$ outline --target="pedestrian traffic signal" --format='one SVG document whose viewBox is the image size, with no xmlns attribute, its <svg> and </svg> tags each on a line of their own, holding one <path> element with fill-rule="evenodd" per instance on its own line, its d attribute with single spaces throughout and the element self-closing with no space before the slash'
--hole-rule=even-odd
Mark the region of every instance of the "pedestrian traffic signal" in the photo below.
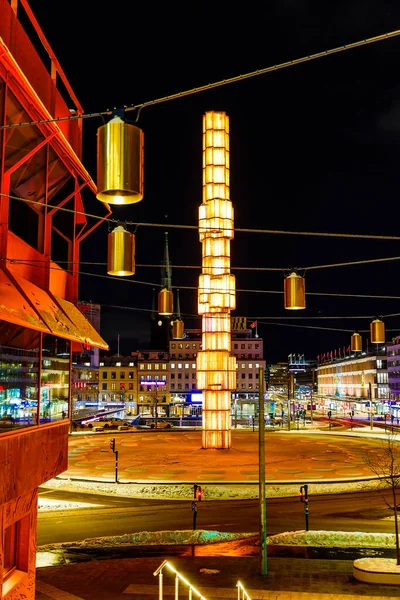
<svg viewBox="0 0 400 600">
<path fill-rule="evenodd" d="M 194 499 L 198 501 L 200 501 L 202 500 L 203 492 L 201 486 L 197 484 L 194 484 Z"/>
<path fill-rule="evenodd" d="M 299 494 L 301 503 L 302 502 L 308 502 L 308 484 L 304 484 L 304 485 L 300 487 Z"/>
<path fill-rule="evenodd" d="M 110 445 L 109 443 L 110 448 L 114 453 L 115 451 L 115 438 L 114 438 L 110 440 Z"/>
</svg>

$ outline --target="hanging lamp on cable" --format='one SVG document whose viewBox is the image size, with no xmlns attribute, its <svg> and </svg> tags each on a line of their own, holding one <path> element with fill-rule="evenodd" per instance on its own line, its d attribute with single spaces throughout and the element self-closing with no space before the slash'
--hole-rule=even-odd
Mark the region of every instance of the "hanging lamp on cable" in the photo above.
<svg viewBox="0 0 400 600">
<path fill-rule="evenodd" d="M 285 309 L 292 310 L 300 310 L 306 308 L 305 291 L 305 282 L 304 277 L 300 276 L 294 270 L 284 279 L 284 305 Z"/>
<path fill-rule="evenodd" d="M 179 289 L 177 289 L 176 299 L 177 303 L 177 310 L 176 312 L 177 318 L 173 321 L 172 326 L 172 338 L 175 339 L 183 339 L 184 337 L 184 323 L 182 319 L 181 320 L 180 308 L 179 293 Z"/>
<path fill-rule="evenodd" d="M 100 127 L 97 132 L 97 199 L 108 204 L 125 205 L 141 201 L 143 197 L 143 178 L 144 138 L 142 130 L 135 126 L 124 122 L 117 113 L 122 111 L 116 111 L 115 115 L 107 124 Z"/>
<path fill-rule="evenodd" d="M 134 234 L 129 232 L 121 225 L 120 225 L 108 234 L 108 265 L 107 272 L 109 275 L 124 276 L 134 275 L 135 271 L 135 238 Z"/>
<path fill-rule="evenodd" d="M 370 324 L 370 333 L 371 343 L 378 344 L 385 342 L 385 325 L 380 319 L 376 318 Z"/>
<path fill-rule="evenodd" d="M 173 295 L 172 291 L 164 287 L 158 294 L 158 315 L 173 315 Z"/>
<path fill-rule="evenodd" d="M 355 332 L 354 332 L 351 337 L 351 351 L 354 352 L 361 352 L 362 350 L 362 337 L 359 333 Z"/>
</svg>

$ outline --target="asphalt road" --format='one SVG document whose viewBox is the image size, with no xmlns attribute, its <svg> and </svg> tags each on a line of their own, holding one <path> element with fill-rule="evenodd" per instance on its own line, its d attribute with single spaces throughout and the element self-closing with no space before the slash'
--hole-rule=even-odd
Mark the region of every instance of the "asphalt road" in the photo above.
<svg viewBox="0 0 400 600">
<path fill-rule="evenodd" d="M 112 497 L 55 490 L 41 488 L 38 494 L 50 498 L 73 502 L 86 502 L 100 505 L 96 507 L 63 510 L 39 513 L 37 546 L 60 542 L 80 541 L 87 538 L 119 535 L 144 531 L 183 530 L 191 530 L 193 525 L 193 517 L 190 501 L 170 501 Z M 340 494 L 309 497 L 309 530 L 315 530 L 377 532 L 394 533 L 394 528 L 392 519 L 383 520 L 392 514 L 379 492 Z M 259 527 L 259 505 L 257 500 L 227 500 L 225 501 L 204 501 L 198 503 L 197 522 L 197 529 L 216 530 L 223 532 L 257 532 Z M 271 535 L 281 532 L 305 529 L 304 505 L 297 498 L 272 498 L 267 501 L 267 534 Z"/>
</svg>

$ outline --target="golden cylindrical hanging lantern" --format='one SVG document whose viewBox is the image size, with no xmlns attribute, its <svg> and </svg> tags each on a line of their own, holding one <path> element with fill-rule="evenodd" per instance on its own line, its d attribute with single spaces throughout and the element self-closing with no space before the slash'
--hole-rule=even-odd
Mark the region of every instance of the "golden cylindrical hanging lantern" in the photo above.
<svg viewBox="0 0 400 600">
<path fill-rule="evenodd" d="M 370 333 L 371 343 L 379 344 L 385 342 L 385 327 L 383 322 L 379 319 L 374 319 L 370 324 Z"/>
<path fill-rule="evenodd" d="M 361 352 L 362 350 L 362 336 L 356 332 L 351 336 L 351 351 L 354 352 Z"/>
<path fill-rule="evenodd" d="M 182 320 L 178 319 L 172 322 L 172 338 L 175 339 L 183 339 L 184 337 L 184 323 Z"/>
<path fill-rule="evenodd" d="M 303 277 L 294 272 L 285 278 L 284 283 L 284 305 L 285 309 L 292 310 L 300 310 L 306 308 L 305 293 L 305 281 Z"/>
<path fill-rule="evenodd" d="M 142 130 L 135 126 L 124 122 L 120 117 L 116 116 L 105 125 L 99 128 L 97 134 L 97 199 L 105 203 L 123 205 L 139 202 L 143 197 L 143 156 L 144 138 Z"/>
<path fill-rule="evenodd" d="M 172 291 L 168 290 L 167 288 L 163 288 L 158 295 L 158 313 L 161 315 L 173 315 L 173 295 Z"/>
<path fill-rule="evenodd" d="M 135 235 L 129 232 L 122 226 L 117 226 L 108 236 L 108 265 L 107 272 L 109 275 L 124 276 L 134 275 L 135 271 Z"/>
</svg>

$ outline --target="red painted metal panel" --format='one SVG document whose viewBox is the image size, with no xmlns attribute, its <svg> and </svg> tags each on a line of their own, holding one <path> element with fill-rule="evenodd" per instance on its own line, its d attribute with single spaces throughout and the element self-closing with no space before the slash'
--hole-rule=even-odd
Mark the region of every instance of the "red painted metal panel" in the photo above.
<svg viewBox="0 0 400 600">
<path fill-rule="evenodd" d="M 53 334 L 67 339 L 73 339 L 79 341 L 83 341 L 80 333 L 74 324 L 50 295 L 45 291 L 24 278 L 14 275 L 14 277 L 18 285 L 23 291 L 24 294 Z"/>
<path fill-rule="evenodd" d="M 56 298 L 58 303 L 62 306 L 63 310 L 68 314 L 69 318 L 73 321 L 80 331 L 82 341 L 87 344 L 106 350 L 110 349 L 109 348 L 108 344 L 103 340 L 96 330 L 77 307 L 73 304 L 61 298 Z"/>
<path fill-rule="evenodd" d="M 45 323 L 32 308 L 27 300 L 16 288 L 4 272 L 0 270 L 0 319 L 18 325 L 47 333 L 52 333 Z"/>
</svg>

